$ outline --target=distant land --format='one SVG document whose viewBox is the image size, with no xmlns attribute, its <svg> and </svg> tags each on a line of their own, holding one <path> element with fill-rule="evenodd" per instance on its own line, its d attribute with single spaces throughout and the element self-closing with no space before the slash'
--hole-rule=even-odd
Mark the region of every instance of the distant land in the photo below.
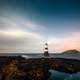
<svg viewBox="0 0 80 80">
<path fill-rule="evenodd" d="M 80 53 L 80 51 L 76 50 L 77 49 L 73 49 L 71 50 L 67 50 L 61 53 L 66 54 L 70 54 L 73 53 L 71 54 L 76 53 Z"/>
</svg>

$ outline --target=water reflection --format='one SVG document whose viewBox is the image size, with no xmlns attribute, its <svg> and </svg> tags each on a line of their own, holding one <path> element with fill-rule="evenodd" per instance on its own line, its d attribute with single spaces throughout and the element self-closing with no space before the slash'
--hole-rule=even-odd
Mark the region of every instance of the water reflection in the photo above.
<svg viewBox="0 0 80 80">
<path fill-rule="evenodd" d="M 62 72 L 55 71 L 53 70 L 49 70 L 49 71 L 51 74 L 51 76 L 49 80 L 80 80 L 80 72 L 79 72 L 75 74 L 70 74 Z"/>
</svg>

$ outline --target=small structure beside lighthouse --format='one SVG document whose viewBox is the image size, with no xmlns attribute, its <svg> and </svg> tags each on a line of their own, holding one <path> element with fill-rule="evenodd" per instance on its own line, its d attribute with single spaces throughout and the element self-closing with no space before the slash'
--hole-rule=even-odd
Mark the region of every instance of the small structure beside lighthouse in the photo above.
<svg viewBox="0 0 80 80">
<path fill-rule="evenodd" d="M 49 56 L 48 47 L 48 43 L 45 43 L 44 50 L 44 56 L 47 57 Z"/>
</svg>

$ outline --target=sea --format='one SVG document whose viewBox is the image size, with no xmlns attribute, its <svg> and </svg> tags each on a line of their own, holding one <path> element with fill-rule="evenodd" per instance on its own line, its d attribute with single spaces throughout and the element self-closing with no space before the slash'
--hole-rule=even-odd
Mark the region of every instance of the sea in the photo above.
<svg viewBox="0 0 80 80">
<path fill-rule="evenodd" d="M 52 70 L 50 70 L 51 74 L 51 75 L 49 80 L 80 80 L 80 72 L 73 74 L 75 73 L 71 74 L 65 73 L 64 72 L 60 72 Z"/>
</svg>

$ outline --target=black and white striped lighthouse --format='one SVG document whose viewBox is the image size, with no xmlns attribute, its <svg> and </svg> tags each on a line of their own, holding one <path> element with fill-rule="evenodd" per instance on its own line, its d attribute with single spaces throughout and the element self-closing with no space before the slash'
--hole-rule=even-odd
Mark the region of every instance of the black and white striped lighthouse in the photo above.
<svg viewBox="0 0 80 80">
<path fill-rule="evenodd" d="M 47 57 L 49 56 L 48 47 L 48 43 L 45 43 L 44 50 L 44 56 Z"/>
</svg>

